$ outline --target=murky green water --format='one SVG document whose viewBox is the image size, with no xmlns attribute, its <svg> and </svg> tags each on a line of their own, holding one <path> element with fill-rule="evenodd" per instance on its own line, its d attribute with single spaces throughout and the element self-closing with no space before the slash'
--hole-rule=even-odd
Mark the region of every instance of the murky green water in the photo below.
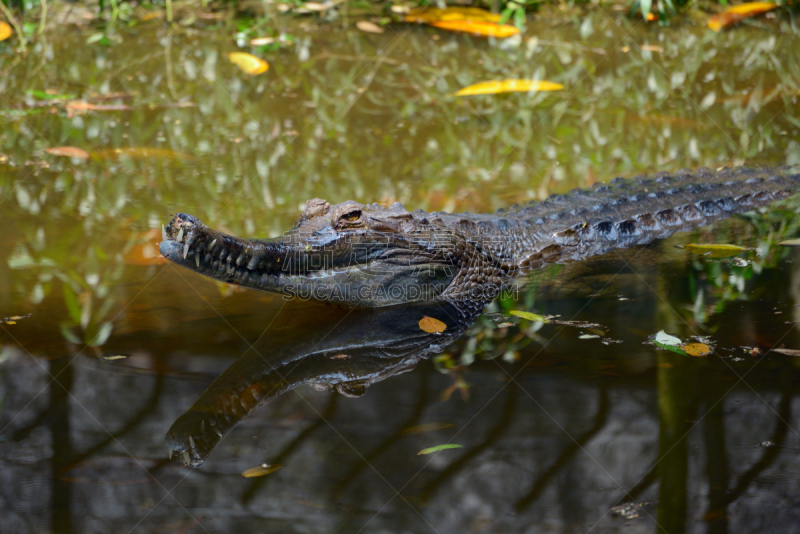
<svg viewBox="0 0 800 534">
<path fill-rule="evenodd" d="M 607 326 L 607 345 L 578 328 L 524 323 L 506 329 L 484 316 L 434 363 L 426 341 L 420 363 L 398 359 L 392 369 L 335 358 L 363 323 L 374 337 L 391 336 L 376 326 L 401 320 L 236 290 L 148 258 L 170 213 L 186 212 L 235 235 L 276 236 L 291 227 L 306 199 L 402 202 L 411 210 L 487 211 L 620 176 L 706 165 L 800 163 L 800 39 L 787 20 L 717 34 L 685 23 L 658 30 L 600 11 L 552 24 L 533 21 L 521 44 L 494 43 L 417 26 L 394 25 L 380 37 L 309 19 L 279 19 L 271 25 L 296 37 L 296 44 L 262 56 L 271 63 L 269 72 L 249 79 L 226 60 L 237 28 L 234 20 L 201 21 L 171 29 L 156 21 L 115 30 L 111 46 L 84 44 L 91 31 L 66 26 L 22 55 L 0 44 L 0 317 L 32 315 L 0 326 L 0 523 L 4 532 L 507 532 L 720 532 L 791 531 L 799 523 L 797 365 L 791 356 L 754 356 L 745 348 L 780 346 L 799 350 L 797 254 L 775 243 L 798 235 L 798 200 L 622 255 L 544 272 L 531 292 L 487 309 L 532 309 Z M 225 436 L 198 469 L 168 461 L 164 435 L 231 363 L 245 353 L 264 355 L 281 364 L 321 335 L 331 353 L 276 379 L 289 391 L 251 414 Z M 535 77 L 565 84 L 562 93 L 463 98 L 448 96 L 465 85 L 491 79 Z M 662 329 L 684 338 L 707 335 L 717 351 L 707 359 L 679 356 L 641 343 Z M 756 246 L 746 265 L 688 256 L 672 245 L 702 240 Z M 624 519 L 610 509 L 625 502 L 647 503 L 637 519 Z M 264 463 L 284 466 L 265 478 L 241 478 L 241 472 Z M 64 146 L 81 148 L 90 158 L 64 158 L 44 150 Z M 248 366 L 233 381 L 248 386 L 267 371 Z M 359 386 L 324 391 L 338 374 L 363 381 Z M 419 450 L 448 442 L 464 447 L 418 457 Z M 72 96 L 72 102 L 42 99 L 43 93 Z"/>
</svg>

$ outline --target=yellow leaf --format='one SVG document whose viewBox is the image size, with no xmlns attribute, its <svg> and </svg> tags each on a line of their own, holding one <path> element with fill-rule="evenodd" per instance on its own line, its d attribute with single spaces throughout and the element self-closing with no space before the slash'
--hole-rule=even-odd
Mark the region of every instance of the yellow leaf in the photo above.
<svg viewBox="0 0 800 534">
<path fill-rule="evenodd" d="M 689 251 L 692 254 L 707 256 L 713 258 L 724 258 L 734 256 L 753 249 L 751 249 L 735 245 L 725 244 L 710 244 L 706 245 L 696 244 L 689 244 L 678 247 Z"/>
<path fill-rule="evenodd" d="M 463 96 L 493 94 L 513 92 L 554 91 L 564 89 L 562 84 L 541 80 L 506 79 L 482 82 L 468 86 L 450 96 Z"/>
<path fill-rule="evenodd" d="M 501 25 L 494 22 L 475 21 L 465 20 L 445 20 L 429 23 L 435 27 L 451 31 L 463 32 L 485 37 L 491 36 L 501 38 L 509 37 L 520 33 L 519 29 L 514 26 L 508 25 Z"/>
<path fill-rule="evenodd" d="M 711 348 L 707 345 L 703 343 L 691 343 L 682 346 L 682 348 L 688 356 L 701 357 L 706 356 L 712 352 Z"/>
<path fill-rule="evenodd" d="M 241 70 L 250 75 L 257 75 L 267 71 L 269 67 L 268 63 L 250 54 L 242 52 L 232 52 L 228 54 L 228 59 L 233 63 L 237 65 Z"/>
<path fill-rule="evenodd" d="M 431 317 L 426 316 L 419 320 L 419 325 L 420 329 L 428 333 L 441 333 L 447 328 L 446 324 L 439 320 Z"/>
<path fill-rule="evenodd" d="M 12 34 L 12 29 L 10 25 L 6 22 L 0 20 L 0 41 L 8 39 Z"/>
<path fill-rule="evenodd" d="M 360 30 L 367 33 L 381 34 L 384 33 L 384 29 L 377 25 L 369 21 L 363 20 L 356 22 L 356 27 Z"/>
<path fill-rule="evenodd" d="M 242 476 L 246 478 L 256 477 L 260 476 L 264 476 L 276 471 L 283 466 L 280 464 L 269 465 L 265 464 L 261 464 L 260 466 L 248 469 L 242 473 Z"/>
<path fill-rule="evenodd" d="M 502 17 L 498 14 L 494 14 L 483 9 L 471 7 L 449 7 L 444 9 L 434 8 L 422 8 L 409 11 L 404 20 L 407 22 L 413 22 L 431 24 L 435 22 L 450 21 L 462 21 L 485 22 L 498 23 Z"/>
<path fill-rule="evenodd" d="M 752 2 L 733 6 L 718 14 L 711 17 L 707 22 L 707 26 L 714 31 L 718 32 L 723 29 L 731 26 L 741 20 L 769 11 L 778 7 L 775 3 L 769 2 Z"/>
<path fill-rule="evenodd" d="M 89 159 L 89 153 L 82 149 L 76 147 L 66 146 L 62 146 L 60 147 L 53 147 L 45 149 L 45 153 L 46 152 L 52 155 L 59 156 L 68 157 L 76 159 Z"/>
<path fill-rule="evenodd" d="M 529 312 L 516 310 L 509 311 L 509 313 L 514 316 L 520 317 L 529 321 L 547 323 L 548 319 L 538 314 L 533 313 Z"/>
</svg>

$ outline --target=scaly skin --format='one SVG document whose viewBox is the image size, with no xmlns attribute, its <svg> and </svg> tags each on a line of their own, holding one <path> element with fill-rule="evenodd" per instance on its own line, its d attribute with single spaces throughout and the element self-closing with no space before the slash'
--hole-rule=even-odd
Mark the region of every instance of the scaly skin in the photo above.
<svg viewBox="0 0 800 534">
<path fill-rule="evenodd" d="M 581 260 L 619 248 L 640 245 L 784 199 L 800 189 L 800 168 L 783 167 L 775 169 L 726 168 L 719 171 L 704 169 L 613 181 L 551 197 L 543 202 L 518 206 L 492 214 L 408 212 L 399 202 L 387 208 L 348 201 L 333 206 L 321 199 L 310 200 L 295 227 L 280 238 L 263 240 L 238 238 L 211 230 L 191 215 L 177 214 L 166 227 L 159 251 L 171 261 L 217 280 L 288 295 L 355 306 L 373 307 L 430 300 L 481 303 L 490 301 L 516 278 L 544 265 Z"/>
</svg>

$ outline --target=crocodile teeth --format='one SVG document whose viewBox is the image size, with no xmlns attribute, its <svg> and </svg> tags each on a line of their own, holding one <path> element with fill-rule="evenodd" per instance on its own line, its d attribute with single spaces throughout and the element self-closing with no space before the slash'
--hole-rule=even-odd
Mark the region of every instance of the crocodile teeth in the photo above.
<svg viewBox="0 0 800 534">
<path fill-rule="evenodd" d="M 223 435 L 218 429 L 214 428 L 215 433 L 221 438 L 223 437 Z"/>
<path fill-rule="evenodd" d="M 217 241 L 216 237 L 210 244 L 208 248 L 209 253 L 214 247 Z"/>
<path fill-rule="evenodd" d="M 187 465 L 191 465 L 191 459 L 188 451 L 183 451 L 182 455 L 185 463 Z"/>
<path fill-rule="evenodd" d="M 184 230 L 183 227 L 181 227 L 176 238 L 176 241 L 181 242 L 183 239 L 184 234 Z"/>
<path fill-rule="evenodd" d="M 190 435 L 189 438 L 190 447 L 195 450 L 196 446 L 194 440 Z"/>
<path fill-rule="evenodd" d="M 171 461 L 173 454 L 174 450 L 168 447 L 169 453 L 169 458 Z"/>
<path fill-rule="evenodd" d="M 166 230 L 164 225 L 162 223 L 161 227 L 162 235 L 162 241 L 166 241 L 168 240 Z"/>
<path fill-rule="evenodd" d="M 186 259 L 187 257 L 190 246 L 187 242 L 184 246 L 183 253 L 183 259 Z"/>
<path fill-rule="evenodd" d="M 199 251 L 195 253 L 195 260 L 197 268 L 200 268 L 200 256 Z"/>
<path fill-rule="evenodd" d="M 205 421 L 203 420 L 201 420 L 201 433 L 205 434 Z"/>
</svg>

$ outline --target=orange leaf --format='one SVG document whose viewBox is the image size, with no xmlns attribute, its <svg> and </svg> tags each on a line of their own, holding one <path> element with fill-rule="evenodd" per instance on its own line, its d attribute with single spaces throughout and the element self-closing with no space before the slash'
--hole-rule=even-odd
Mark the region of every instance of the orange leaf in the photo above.
<svg viewBox="0 0 800 534">
<path fill-rule="evenodd" d="M 496 80 L 477 83 L 461 89 L 450 96 L 464 96 L 518 92 L 549 91 L 554 91 L 563 89 L 563 85 L 558 83 L 542 80 L 505 79 L 507 80 Z"/>
<path fill-rule="evenodd" d="M 12 35 L 12 29 L 10 25 L 6 22 L 0 20 L 0 41 L 7 39 Z"/>
<path fill-rule="evenodd" d="M 439 320 L 431 317 L 425 316 L 418 322 L 420 329 L 428 333 L 441 333 L 447 328 L 446 324 Z"/>
<path fill-rule="evenodd" d="M 504 38 L 512 36 L 520 33 L 519 29 L 514 26 L 508 25 L 502 25 L 492 22 L 475 21 L 465 20 L 457 20 L 455 21 L 442 21 L 432 22 L 431 25 L 438 28 L 453 31 L 468 33 L 475 35 L 486 37 L 492 36 L 493 37 Z"/>
<path fill-rule="evenodd" d="M 706 356 L 712 352 L 711 348 L 707 345 L 703 343 L 691 343 L 684 345 L 681 347 L 688 356 L 701 357 Z"/>
<path fill-rule="evenodd" d="M 89 159 L 89 153 L 82 149 L 76 147 L 68 146 L 62 146 L 60 147 L 53 147 L 45 149 L 45 153 L 46 152 L 52 155 L 59 156 L 68 157 L 78 159 Z"/>
<path fill-rule="evenodd" d="M 155 265 L 167 263 L 166 258 L 162 257 L 157 248 L 153 243 L 139 243 L 141 244 L 134 245 L 123 258 L 126 264 L 140 266 Z"/>
<path fill-rule="evenodd" d="M 778 7 L 777 4 L 770 2 L 751 2 L 732 7 L 718 14 L 713 16 L 708 20 L 707 25 L 709 28 L 716 32 L 729 27 L 741 20 L 770 11 Z"/>
<path fill-rule="evenodd" d="M 445 9 L 433 8 L 421 8 L 410 11 L 403 19 L 407 22 L 413 22 L 431 24 L 435 22 L 450 21 L 463 21 L 486 22 L 499 23 L 501 16 L 479 8 L 469 7 L 449 7 Z"/>
</svg>

